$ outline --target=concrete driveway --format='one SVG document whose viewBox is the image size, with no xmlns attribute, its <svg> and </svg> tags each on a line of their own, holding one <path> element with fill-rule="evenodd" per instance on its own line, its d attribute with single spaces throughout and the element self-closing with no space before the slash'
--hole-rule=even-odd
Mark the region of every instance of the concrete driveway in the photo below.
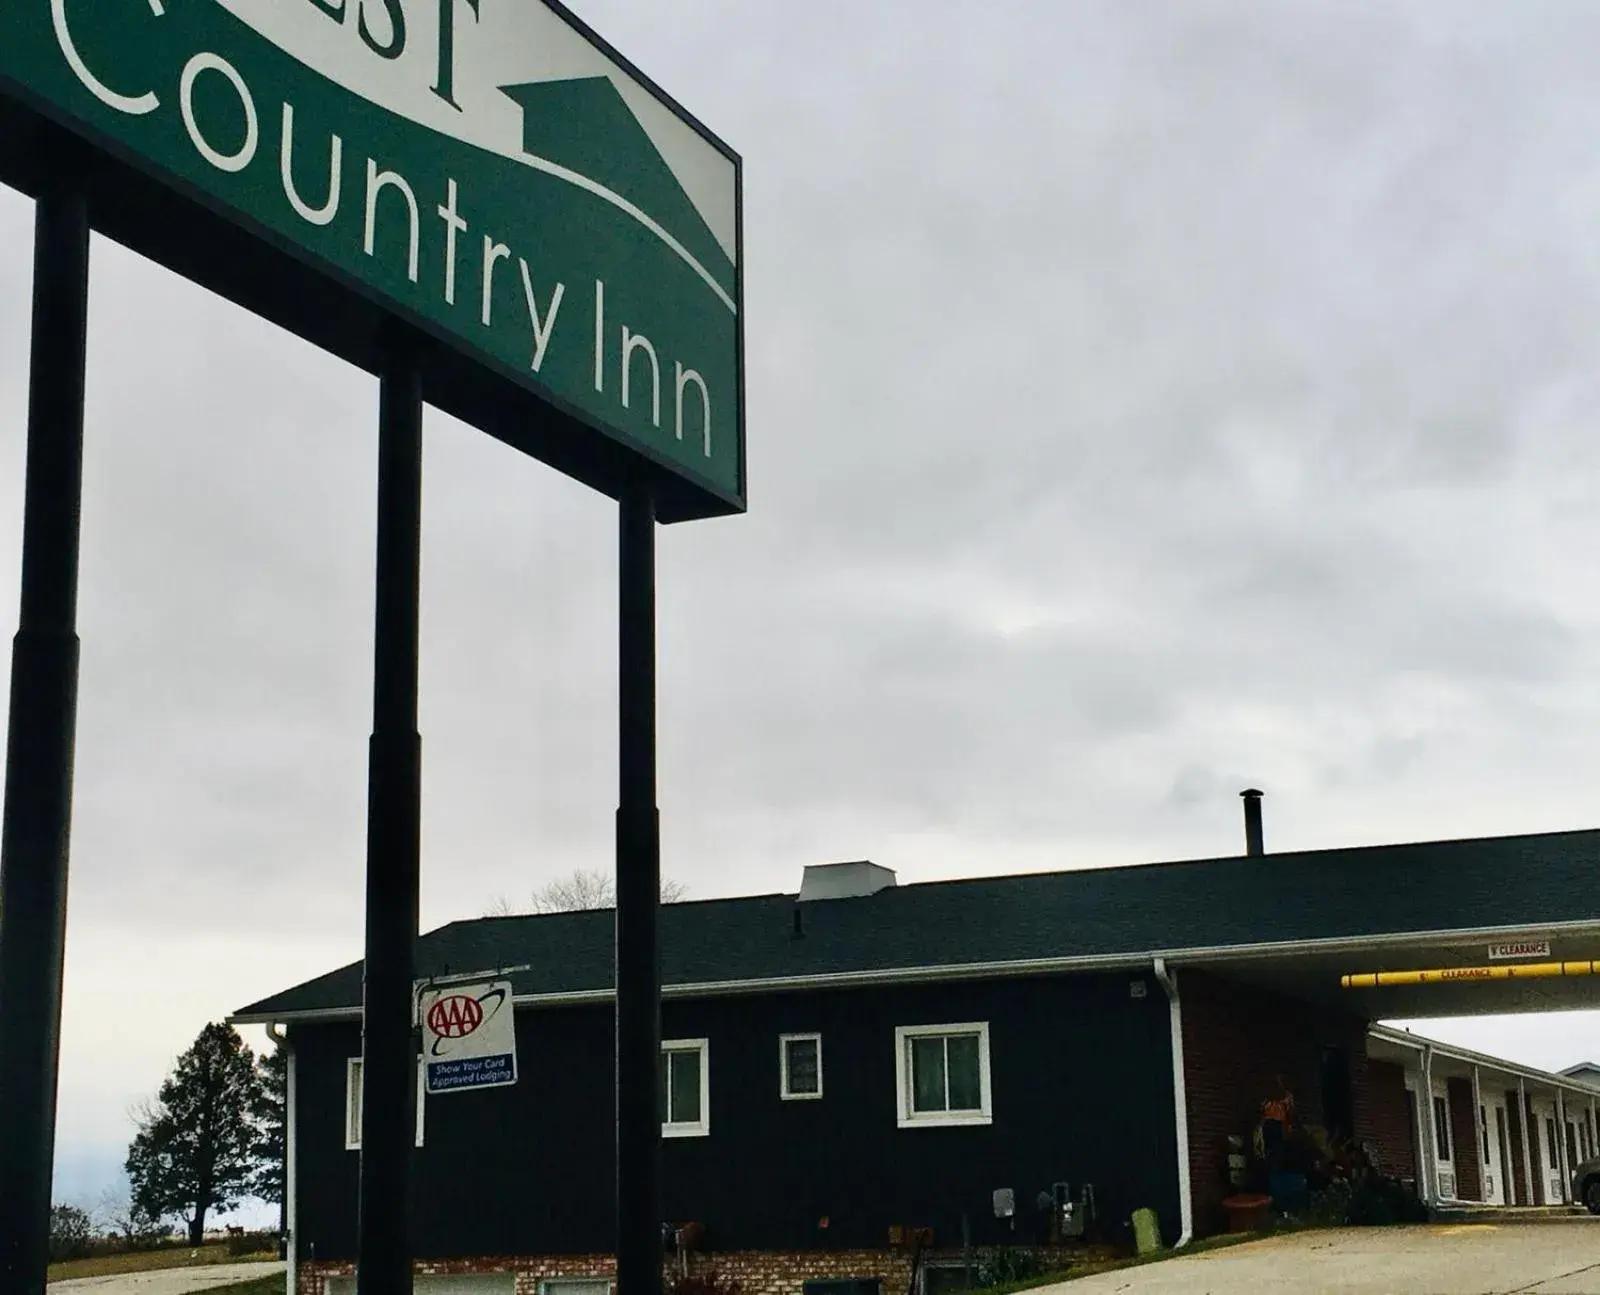
<svg viewBox="0 0 1600 1295">
<path fill-rule="evenodd" d="M 1600 1220 L 1575 1219 L 1540 1223 L 1448 1224 L 1318 1231 L 1281 1236 L 1090 1277 L 1048 1288 L 1055 1295 L 1320 1295 L 1542 1295 L 1600 1295 Z"/>
<path fill-rule="evenodd" d="M 285 1265 L 281 1262 L 253 1262 L 166 1269 L 68 1280 L 51 1283 L 47 1288 L 51 1295 L 187 1295 L 212 1288 L 284 1273 Z"/>
</svg>

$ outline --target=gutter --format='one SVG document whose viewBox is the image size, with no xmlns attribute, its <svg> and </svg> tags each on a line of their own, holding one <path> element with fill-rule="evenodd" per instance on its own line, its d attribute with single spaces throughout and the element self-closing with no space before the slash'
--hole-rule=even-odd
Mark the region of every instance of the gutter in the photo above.
<svg viewBox="0 0 1600 1295">
<path fill-rule="evenodd" d="M 721 997 L 734 995 L 1013 977 L 1072 972 L 1141 970 L 1149 966 L 1152 958 L 1224 964 L 1276 959 L 1288 955 L 1354 953 L 1410 940 L 1421 945 L 1444 945 L 1525 934 L 1535 923 L 1513 926 L 1406 932 L 1260 943 L 1192 947 L 1152 951 L 1060 956 L 726 980 L 664 984 L 661 992 L 664 999 Z M 361 1020 L 360 1005 L 339 1007 L 247 1012 L 226 1017 L 229 1024 L 265 1024 L 271 1022 Z M 615 991 L 608 988 L 514 995 L 516 1006 L 569 1006 L 612 1003 Z M 1551 934 L 1600 933 L 1600 920 L 1586 919 L 1536 925 L 1536 929 Z"/>
<path fill-rule="evenodd" d="M 1193 1239 L 1193 1202 L 1181 1005 L 1175 973 L 1169 969 L 1163 956 L 1153 959 L 1153 973 L 1168 997 L 1171 1040 L 1172 1073 L 1181 1231 L 1173 1249 L 1186 1247 Z"/>
</svg>

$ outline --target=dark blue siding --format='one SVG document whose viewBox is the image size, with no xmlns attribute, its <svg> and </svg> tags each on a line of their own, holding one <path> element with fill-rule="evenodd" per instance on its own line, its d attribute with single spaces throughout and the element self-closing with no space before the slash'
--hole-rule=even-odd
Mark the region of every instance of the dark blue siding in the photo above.
<svg viewBox="0 0 1600 1295">
<path fill-rule="evenodd" d="M 1147 976 L 1145 998 L 1132 997 L 1127 973 L 669 1002 L 663 1012 L 664 1036 L 710 1039 L 711 1132 L 708 1138 L 665 1141 L 663 1216 L 703 1222 L 713 1250 L 883 1247 L 890 1224 L 932 1226 L 939 1246 L 958 1246 L 965 1212 L 976 1242 L 1034 1241 L 1039 1218 L 1033 1200 L 1055 1181 L 1091 1182 L 1115 1231 L 1140 1204 L 1157 1207 L 1170 1238 L 1177 1231 L 1176 1167 L 1167 1000 Z M 513 1089 L 435 1097 L 426 1106 L 426 1147 L 416 1154 L 415 1233 L 418 1257 L 611 1251 L 613 1126 L 612 1015 L 607 1007 L 522 1011 L 518 1013 L 519 1084 Z M 355 1027 L 296 1027 L 300 1254 L 321 1259 L 349 1259 L 354 1251 L 356 1154 L 343 1151 L 344 1062 L 359 1047 Z M 994 1121 L 991 1126 L 899 1129 L 896 1118 L 894 1036 L 896 1025 L 989 1021 Z M 804 1030 L 823 1034 L 824 1098 L 820 1101 L 780 1101 L 778 1034 Z M 992 1217 L 992 1191 L 1012 1187 L 1019 1207 L 1015 1233 Z"/>
</svg>

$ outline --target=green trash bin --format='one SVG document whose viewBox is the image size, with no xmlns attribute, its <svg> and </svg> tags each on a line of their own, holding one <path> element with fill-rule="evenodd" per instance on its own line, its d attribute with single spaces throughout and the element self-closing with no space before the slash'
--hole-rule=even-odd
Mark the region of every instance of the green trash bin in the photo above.
<svg viewBox="0 0 1600 1295">
<path fill-rule="evenodd" d="M 1143 1256 L 1155 1253 L 1162 1249 L 1157 1213 L 1151 1208 L 1140 1208 L 1133 1213 L 1132 1218 L 1137 1254 Z"/>
</svg>

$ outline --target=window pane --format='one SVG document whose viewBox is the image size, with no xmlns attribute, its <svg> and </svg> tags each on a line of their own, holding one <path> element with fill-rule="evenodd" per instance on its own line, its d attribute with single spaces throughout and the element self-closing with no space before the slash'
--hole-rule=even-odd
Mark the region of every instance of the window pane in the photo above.
<svg viewBox="0 0 1600 1295">
<path fill-rule="evenodd" d="M 979 1037 L 975 1035 L 957 1035 L 948 1037 L 949 1108 L 953 1110 L 976 1111 L 982 1109 L 979 1049 Z"/>
<path fill-rule="evenodd" d="M 818 1042 L 812 1039 L 788 1040 L 785 1045 L 788 1082 L 788 1092 L 792 1094 L 813 1094 L 820 1091 L 818 1055 Z"/>
<path fill-rule="evenodd" d="M 945 1091 L 945 1039 L 941 1036 L 913 1036 L 910 1041 L 910 1057 L 912 1072 L 912 1108 L 914 1112 L 940 1112 L 947 1109 Z"/>
<path fill-rule="evenodd" d="M 675 1124 L 693 1124 L 701 1121 L 700 1058 L 699 1050 L 684 1050 L 668 1053 L 671 1073 L 668 1122 Z"/>
</svg>

